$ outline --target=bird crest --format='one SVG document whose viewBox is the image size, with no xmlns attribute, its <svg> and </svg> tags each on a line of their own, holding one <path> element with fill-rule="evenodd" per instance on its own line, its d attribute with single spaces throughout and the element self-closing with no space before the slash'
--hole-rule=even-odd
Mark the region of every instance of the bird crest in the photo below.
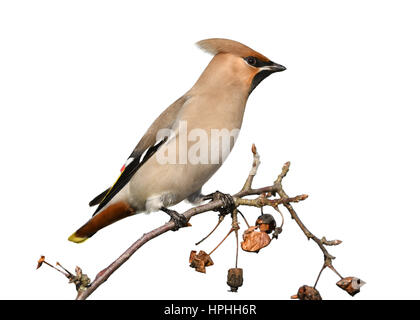
<svg viewBox="0 0 420 320">
<path fill-rule="evenodd" d="M 212 38 L 208 39 L 202 40 L 196 43 L 197 46 L 204 51 L 213 55 L 216 55 L 220 53 L 227 53 L 235 55 L 244 58 L 249 56 L 253 56 L 259 59 L 259 60 L 267 62 L 270 61 L 268 58 L 245 45 L 239 42 L 232 40 L 220 38 Z"/>
</svg>

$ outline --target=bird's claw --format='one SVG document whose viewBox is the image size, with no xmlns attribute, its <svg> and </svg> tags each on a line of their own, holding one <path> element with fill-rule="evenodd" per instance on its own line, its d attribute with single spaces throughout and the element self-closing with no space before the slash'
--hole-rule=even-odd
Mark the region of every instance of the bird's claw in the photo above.
<svg viewBox="0 0 420 320">
<path fill-rule="evenodd" d="M 219 209 L 215 210 L 219 212 L 223 216 L 228 214 L 232 212 L 236 207 L 235 202 L 233 198 L 230 194 L 227 194 L 217 191 L 213 193 L 203 197 L 206 201 L 211 199 L 212 201 L 221 200 L 223 204 Z"/>
<path fill-rule="evenodd" d="M 179 214 L 177 211 L 162 207 L 161 210 L 166 213 L 171 217 L 170 221 L 173 221 L 175 225 L 175 226 L 172 230 L 172 231 L 176 231 L 180 229 L 181 228 L 188 226 L 188 221 L 186 217 L 182 214 Z"/>
</svg>

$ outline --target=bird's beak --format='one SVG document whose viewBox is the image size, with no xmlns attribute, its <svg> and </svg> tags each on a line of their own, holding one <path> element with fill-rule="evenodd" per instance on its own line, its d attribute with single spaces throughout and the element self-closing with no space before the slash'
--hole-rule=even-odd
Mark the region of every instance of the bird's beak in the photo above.
<svg viewBox="0 0 420 320">
<path fill-rule="evenodd" d="M 271 71 L 272 73 L 277 72 L 281 72 L 287 70 L 285 69 L 287 68 L 282 65 L 281 65 L 273 62 L 272 61 L 270 65 L 266 67 L 266 69 Z"/>
<path fill-rule="evenodd" d="M 278 72 L 280 72 L 286 70 L 286 67 L 285 67 L 281 65 L 270 61 L 265 65 L 262 67 L 258 68 L 259 70 L 257 74 L 254 77 L 252 81 L 249 93 L 251 93 L 257 86 L 260 82 L 273 73 Z"/>
</svg>

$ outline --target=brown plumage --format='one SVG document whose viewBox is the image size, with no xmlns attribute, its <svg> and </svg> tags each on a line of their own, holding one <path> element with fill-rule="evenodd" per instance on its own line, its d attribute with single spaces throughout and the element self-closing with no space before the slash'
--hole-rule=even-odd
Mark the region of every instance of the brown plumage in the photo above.
<svg viewBox="0 0 420 320">
<path fill-rule="evenodd" d="M 198 47 L 204 51 L 214 55 L 221 53 L 227 53 L 235 55 L 244 58 L 244 57 L 253 56 L 261 60 L 266 62 L 270 61 L 268 58 L 258 52 L 239 42 L 232 40 L 220 38 L 212 38 L 208 39 L 202 40 L 196 43 Z"/>
<path fill-rule="evenodd" d="M 94 234 L 99 230 L 117 221 L 127 217 L 135 213 L 135 211 L 128 203 L 121 201 L 110 205 L 102 211 L 93 217 L 73 234 L 69 237 L 71 241 L 79 243 L 84 241 L 90 237 Z"/>
</svg>

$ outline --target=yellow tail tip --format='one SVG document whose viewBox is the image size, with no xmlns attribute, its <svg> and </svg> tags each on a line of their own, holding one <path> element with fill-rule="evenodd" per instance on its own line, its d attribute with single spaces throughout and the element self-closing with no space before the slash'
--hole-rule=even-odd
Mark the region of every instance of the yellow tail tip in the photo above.
<svg viewBox="0 0 420 320">
<path fill-rule="evenodd" d="M 70 241 L 77 243 L 81 243 L 87 240 L 89 238 L 87 237 L 80 237 L 75 234 L 77 233 L 73 233 L 68 239 Z"/>
</svg>

